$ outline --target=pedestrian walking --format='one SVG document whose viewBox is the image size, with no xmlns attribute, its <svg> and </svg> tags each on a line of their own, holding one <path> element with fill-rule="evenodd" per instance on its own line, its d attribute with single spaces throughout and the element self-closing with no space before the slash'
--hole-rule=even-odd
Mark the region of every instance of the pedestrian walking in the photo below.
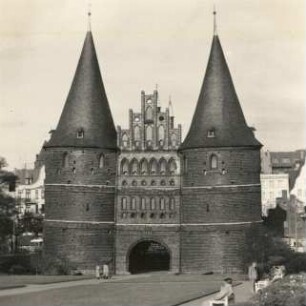
<svg viewBox="0 0 306 306">
<path fill-rule="evenodd" d="M 109 267 L 107 263 L 104 263 L 103 266 L 103 279 L 109 279 Z"/>
<path fill-rule="evenodd" d="M 96 279 L 99 280 L 100 280 L 101 276 L 100 271 L 100 266 L 98 265 L 96 265 L 95 273 L 96 275 Z"/>
<path fill-rule="evenodd" d="M 255 291 L 255 284 L 258 280 L 258 273 L 257 266 L 256 262 L 253 262 L 248 268 L 248 277 L 252 285 L 252 289 L 254 293 Z"/>
</svg>

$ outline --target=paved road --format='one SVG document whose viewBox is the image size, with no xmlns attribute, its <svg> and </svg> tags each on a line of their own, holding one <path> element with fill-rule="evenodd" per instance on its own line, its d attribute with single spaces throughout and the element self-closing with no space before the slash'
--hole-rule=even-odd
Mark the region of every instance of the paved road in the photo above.
<svg viewBox="0 0 306 306">
<path fill-rule="evenodd" d="M 235 302 L 238 303 L 242 303 L 247 301 L 254 295 L 252 289 L 252 285 L 248 282 L 244 281 L 241 285 L 234 287 L 235 298 Z M 179 306 L 207 306 L 209 305 L 209 301 L 214 299 L 215 294 L 213 294 L 203 298 L 197 299 L 187 303 L 182 304 Z"/>
<path fill-rule="evenodd" d="M 26 287 L 0 291 L 0 305 L 7 306 L 33 306 L 37 305 L 54 306 L 109 306 L 162 306 L 173 305 L 198 297 L 203 296 L 203 292 L 208 295 L 218 290 L 222 281 L 222 278 L 203 276 L 196 276 L 184 275 L 178 276 L 166 274 L 161 275 L 156 274 L 152 275 L 146 275 L 117 278 L 110 281 L 99 281 L 94 279 L 52 284 L 40 285 L 30 285 Z"/>
</svg>

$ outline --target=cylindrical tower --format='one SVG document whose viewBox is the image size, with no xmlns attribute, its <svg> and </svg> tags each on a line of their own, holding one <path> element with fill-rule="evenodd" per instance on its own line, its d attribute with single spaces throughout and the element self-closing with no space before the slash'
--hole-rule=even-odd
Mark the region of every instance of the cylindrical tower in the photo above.
<svg viewBox="0 0 306 306">
<path fill-rule="evenodd" d="M 255 138 L 253 131 L 246 123 L 217 34 L 215 33 L 212 44 L 210 56 L 204 80 L 190 130 L 180 149 L 183 170 L 181 190 L 182 194 L 182 230 L 181 234 L 182 266 L 182 272 L 196 272 L 235 273 L 243 272 L 245 268 L 244 258 L 246 243 L 246 232 L 250 226 L 261 222 L 260 165 L 260 151 L 261 145 Z"/>
<path fill-rule="evenodd" d="M 107 263 L 112 267 L 113 263 L 114 233 L 114 212 L 117 156 L 116 133 L 101 75 L 93 41 L 92 33 L 88 31 L 72 85 L 56 130 L 52 132 L 51 139 L 44 146 L 46 171 L 45 192 L 44 253 L 47 269 L 55 269 L 61 267 L 85 271 L 94 270 L 97 264 Z"/>
</svg>

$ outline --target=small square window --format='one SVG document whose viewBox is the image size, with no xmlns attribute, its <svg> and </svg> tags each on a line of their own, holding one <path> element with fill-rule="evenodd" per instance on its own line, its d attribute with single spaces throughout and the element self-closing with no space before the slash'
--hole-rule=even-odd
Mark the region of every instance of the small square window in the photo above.
<svg viewBox="0 0 306 306">
<path fill-rule="evenodd" d="M 210 138 L 214 138 L 215 136 L 215 130 L 214 129 L 210 129 L 209 131 L 208 129 L 207 137 Z"/>
<path fill-rule="evenodd" d="M 79 129 L 77 132 L 77 138 L 80 139 L 84 138 L 84 130 L 83 129 Z"/>
</svg>

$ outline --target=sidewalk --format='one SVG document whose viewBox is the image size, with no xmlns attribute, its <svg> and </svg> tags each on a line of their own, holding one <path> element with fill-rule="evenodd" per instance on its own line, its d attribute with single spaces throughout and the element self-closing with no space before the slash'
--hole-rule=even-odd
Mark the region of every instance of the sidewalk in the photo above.
<svg viewBox="0 0 306 306">
<path fill-rule="evenodd" d="M 235 298 L 235 303 L 240 303 L 248 301 L 254 294 L 252 291 L 252 287 L 250 283 L 250 282 L 243 281 L 242 284 L 238 285 L 239 286 L 234 287 Z M 207 306 L 209 305 L 209 301 L 214 299 L 215 294 L 214 294 L 183 304 L 179 305 L 182 306 Z"/>
</svg>

